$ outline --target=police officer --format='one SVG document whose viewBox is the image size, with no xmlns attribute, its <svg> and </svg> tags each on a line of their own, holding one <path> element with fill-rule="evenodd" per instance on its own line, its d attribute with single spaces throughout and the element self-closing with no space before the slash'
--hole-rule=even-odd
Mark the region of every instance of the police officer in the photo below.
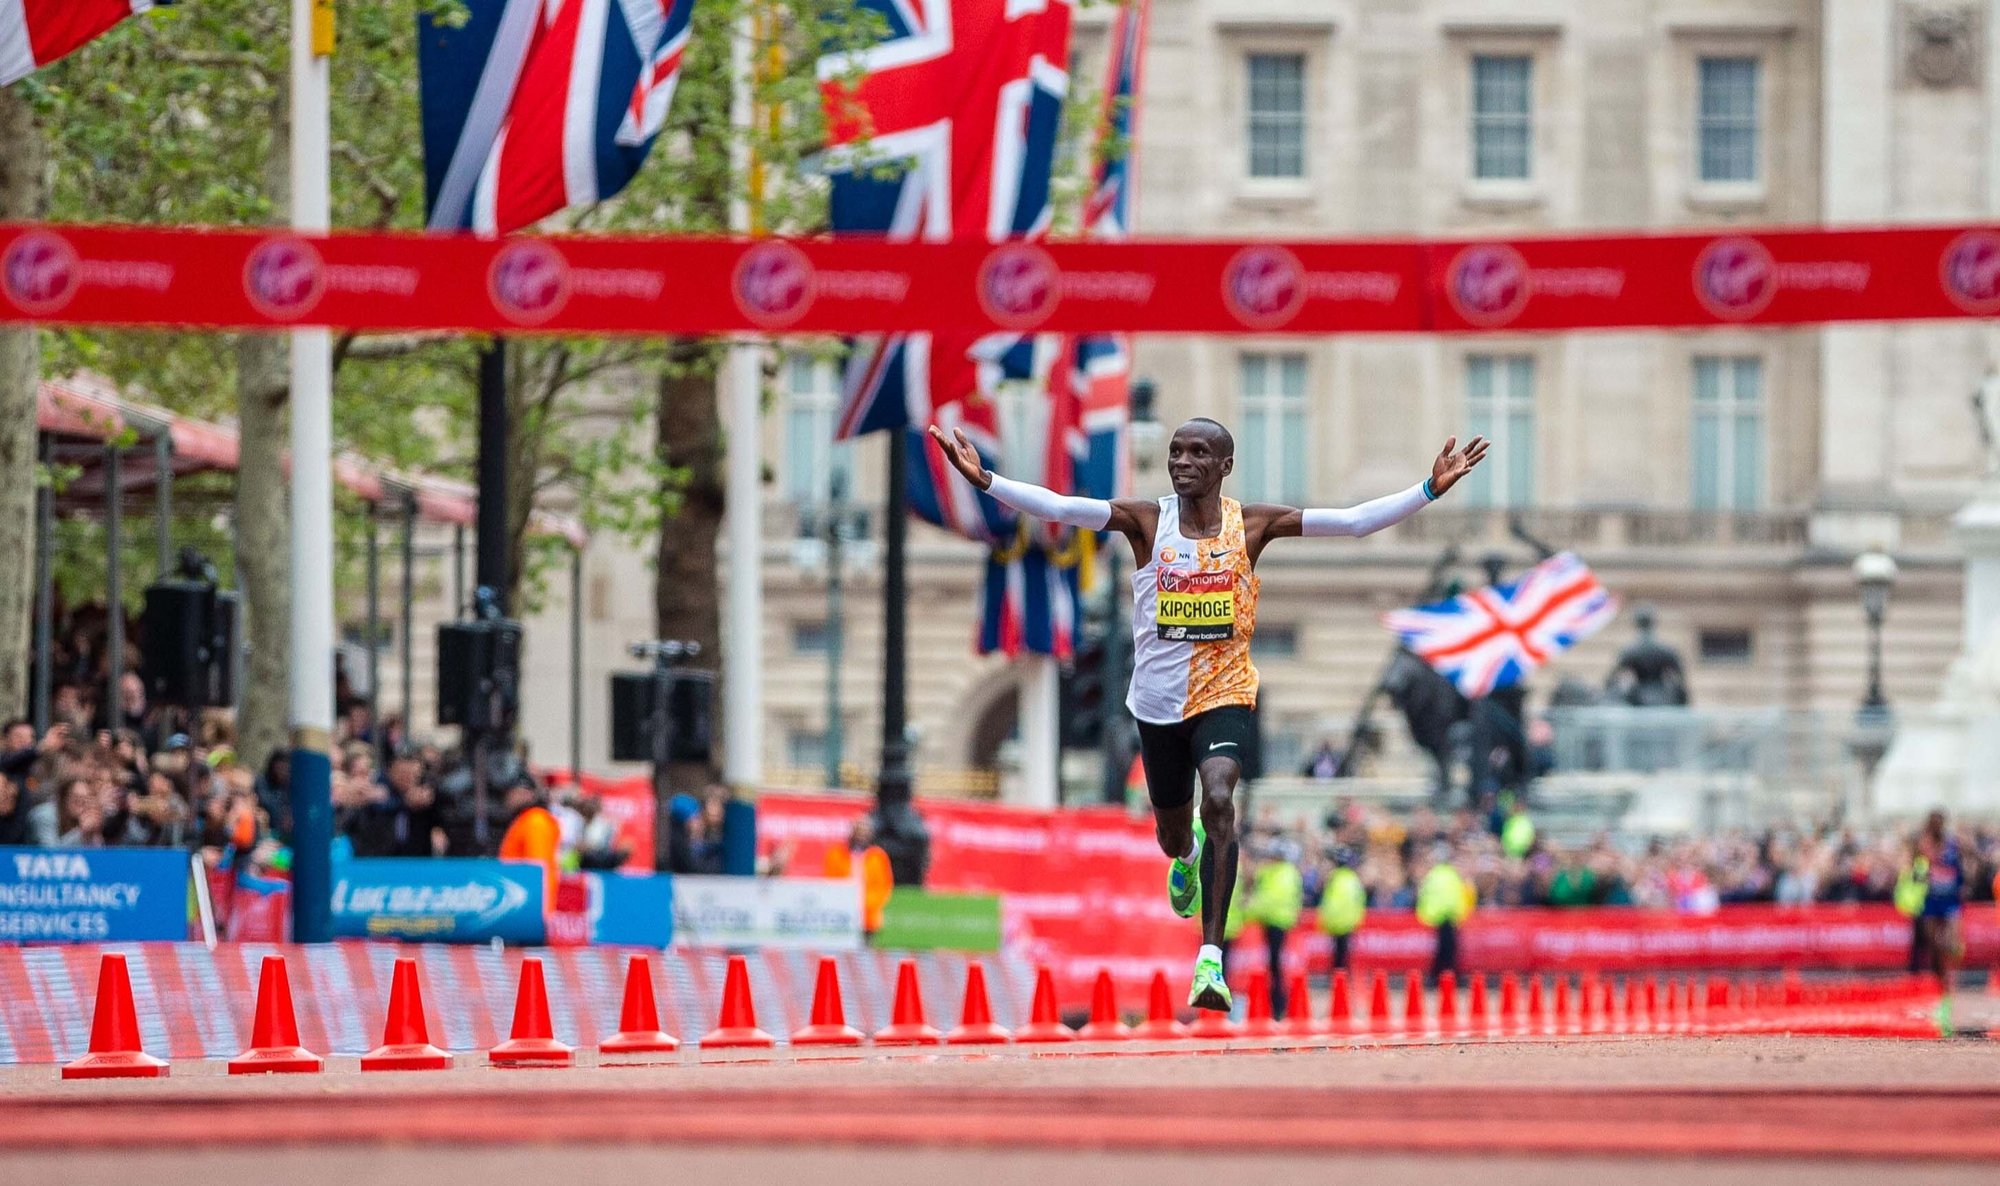
<svg viewBox="0 0 2000 1186">
<path fill-rule="evenodd" d="M 1291 929 L 1295 927 L 1303 907 L 1303 878 L 1286 844 L 1274 841 L 1259 851 L 1252 874 L 1249 899 L 1244 908 L 1246 919 L 1259 923 L 1266 941 L 1273 1017 L 1281 1020 L 1287 1015 L 1282 960 L 1284 944 Z"/>
<path fill-rule="evenodd" d="M 1440 844 L 1432 852 L 1420 877 L 1416 907 L 1419 922 L 1436 930 L 1435 954 L 1428 976 L 1428 983 L 1434 985 L 1442 971 L 1451 970 L 1456 976 L 1458 969 L 1458 928 L 1470 915 L 1473 904 L 1473 891 L 1449 860 L 1449 849 Z"/>
<path fill-rule="evenodd" d="M 1320 928 L 1333 939 L 1333 969 L 1349 969 L 1351 965 L 1351 938 L 1366 918 L 1367 891 L 1355 867 L 1356 853 L 1344 845 L 1328 854 L 1334 867 L 1328 878 L 1318 910 Z"/>
</svg>

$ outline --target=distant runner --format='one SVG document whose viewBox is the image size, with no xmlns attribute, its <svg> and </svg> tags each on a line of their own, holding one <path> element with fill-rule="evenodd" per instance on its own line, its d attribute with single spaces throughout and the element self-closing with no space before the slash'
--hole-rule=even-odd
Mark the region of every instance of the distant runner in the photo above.
<svg viewBox="0 0 2000 1186">
<path fill-rule="evenodd" d="M 1253 567 L 1268 541 L 1297 536 L 1364 536 L 1400 522 L 1448 491 L 1484 457 L 1489 444 L 1477 436 L 1460 450 L 1455 437 L 1447 441 L 1426 481 L 1351 509 L 1302 509 L 1272 505 L 1244 506 L 1221 495 L 1222 481 L 1234 470 L 1234 438 L 1220 422 L 1200 417 L 1183 424 L 1169 441 L 1168 468 L 1175 494 L 1155 501 L 1066 496 L 987 471 L 964 433 L 929 429 L 942 453 L 967 480 L 1013 510 L 1088 530 L 1115 530 L 1125 535 L 1139 558 L 1133 578 L 1134 673 L 1126 705 L 1136 718 L 1158 842 L 1170 859 L 1169 900 L 1180 917 L 1201 916 L 1202 939 L 1189 994 L 1189 1005 L 1224 1012 L 1231 1004 L 1220 948 L 1237 875 L 1238 847 L 1233 802 L 1243 750 L 1254 738 L 1258 674 L 1249 657 L 1259 585 Z M 1197 777 L 1203 790 L 1199 818 L 1192 806 Z"/>
</svg>

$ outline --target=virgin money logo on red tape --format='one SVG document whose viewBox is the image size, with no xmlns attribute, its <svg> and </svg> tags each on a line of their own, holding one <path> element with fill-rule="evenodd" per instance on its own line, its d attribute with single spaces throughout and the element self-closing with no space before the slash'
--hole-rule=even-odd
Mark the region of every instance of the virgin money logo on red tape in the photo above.
<svg viewBox="0 0 2000 1186">
<path fill-rule="evenodd" d="M 1001 245 L 988 255 L 981 269 L 977 290 L 981 306 L 994 321 L 1009 328 L 1020 329 L 1032 328 L 1045 320 L 1059 301 L 1062 290 L 1062 275 L 1054 260 L 1042 248 L 1022 243 Z"/>
<path fill-rule="evenodd" d="M 1724 319 L 1741 320 L 1754 317 L 1768 307 L 1779 287 L 1777 267 L 1769 250 L 1756 240 L 1745 238 L 1728 238 L 1712 242 L 1702 250 L 1694 266 L 1693 281 L 1697 299 L 1711 313 Z"/>
<path fill-rule="evenodd" d="M 1984 315 L 2000 312 L 2000 234 L 1985 230 L 1970 230 L 1956 237 L 1947 248 L 1941 260 L 1941 280 L 1947 296 L 1959 307 L 1969 312 Z"/>
<path fill-rule="evenodd" d="M 325 269 L 320 254 L 308 243 L 297 238 L 285 237 L 266 241 L 253 250 L 245 264 L 243 276 L 246 296 L 260 313 L 275 320 L 290 320 L 303 316 L 318 304 L 325 289 Z"/>
<path fill-rule="evenodd" d="M 757 325 L 772 328 L 788 327 L 802 318 L 813 302 L 816 292 L 814 265 L 804 252 L 789 243 L 771 241 L 753 245 L 739 261 L 734 273 L 732 288 L 739 309 Z"/>
<path fill-rule="evenodd" d="M 488 274 L 489 297 L 501 313 L 517 323 L 534 325 L 548 321 L 563 308 L 570 296 L 571 282 L 569 265 L 559 251 L 548 243 L 523 239 L 503 247 L 495 257 Z"/>
<path fill-rule="evenodd" d="M 13 240 L 0 263 L 0 282 L 10 300 L 29 315 L 44 315 L 55 313 L 69 303 L 80 284 L 81 270 L 76 252 L 66 239 L 50 232 L 32 231 Z"/>
<path fill-rule="evenodd" d="M 1230 312 L 1245 325 L 1254 329 L 1275 329 L 1290 321 L 1302 307 L 1307 297 L 1306 271 L 1296 256 L 1285 248 L 1273 245 L 1255 245 L 1240 249 L 1225 267 L 1223 278 L 1223 298 Z"/>
<path fill-rule="evenodd" d="M 1447 271 L 1446 294 L 1454 310 L 1469 323 L 1480 326 L 1499 326 L 1513 321 L 1526 305 L 1530 292 L 1530 273 L 1525 258 L 1513 247 L 1503 244 L 1480 244 L 1464 248 L 1453 259 Z"/>
</svg>

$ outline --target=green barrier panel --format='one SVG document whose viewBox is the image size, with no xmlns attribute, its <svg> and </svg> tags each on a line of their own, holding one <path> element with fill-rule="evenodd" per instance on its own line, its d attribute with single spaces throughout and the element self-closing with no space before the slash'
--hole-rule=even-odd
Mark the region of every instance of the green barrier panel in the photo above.
<svg viewBox="0 0 2000 1186">
<path fill-rule="evenodd" d="M 939 893 L 900 887 L 894 891 L 884 909 L 882 927 L 872 939 L 876 947 L 916 950 L 939 949 L 992 952 L 999 950 L 1001 935 L 999 895 Z"/>
</svg>

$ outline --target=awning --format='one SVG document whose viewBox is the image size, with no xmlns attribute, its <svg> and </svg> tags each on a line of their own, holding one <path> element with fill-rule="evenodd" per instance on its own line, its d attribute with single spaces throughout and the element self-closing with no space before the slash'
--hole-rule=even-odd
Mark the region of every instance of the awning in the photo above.
<svg viewBox="0 0 2000 1186">
<path fill-rule="evenodd" d="M 237 429 L 201 421 L 122 398 L 113 384 L 99 375 L 81 374 L 40 383 L 38 398 L 38 429 L 51 440 L 58 461 L 82 471 L 65 489 L 65 502 L 75 505 L 101 503 L 107 476 L 102 447 L 130 430 L 149 444 L 164 435 L 170 443 L 170 465 L 174 476 L 236 469 L 240 454 Z M 351 454 L 334 458 L 334 479 L 349 492 L 374 506 L 399 504 L 406 495 L 413 500 L 419 518 L 429 522 L 471 526 L 476 523 L 477 491 L 472 485 L 437 476 L 392 470 Z M 120 459 L 120 487 L 127 493 L 151 490 L 157 481 L 155 447 L 135 446 Z M 581 547 L 588 536 L 582 524 L 572 517 L 537 509 L 530 516 L 530 531 L 538 535 L 562 537 L 573 547 Z"/>
</svg>

